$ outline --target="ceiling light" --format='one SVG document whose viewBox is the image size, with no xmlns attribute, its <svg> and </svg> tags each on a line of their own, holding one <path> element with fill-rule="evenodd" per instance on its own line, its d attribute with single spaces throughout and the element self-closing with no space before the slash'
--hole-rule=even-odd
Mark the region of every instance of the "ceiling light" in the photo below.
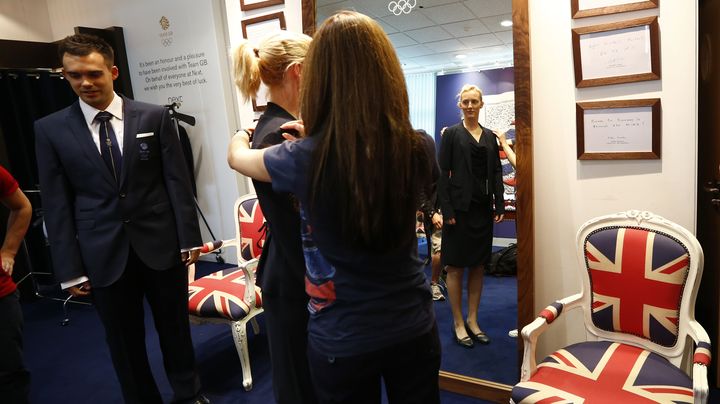
<svg viewBox="0 0 720 404">
<path fill-rule="evenodd" d="M 464 59 L 468 56 L 464 54 L 457 54 L 455 57 L 458 59 Z"/>
<path fill-rule="evenodd" d="M 500 23 L 501 26 L 506 27 L 511 27 L 513 24 L 514 23 L 510 20 L 502 20 Z"/>
</svg>

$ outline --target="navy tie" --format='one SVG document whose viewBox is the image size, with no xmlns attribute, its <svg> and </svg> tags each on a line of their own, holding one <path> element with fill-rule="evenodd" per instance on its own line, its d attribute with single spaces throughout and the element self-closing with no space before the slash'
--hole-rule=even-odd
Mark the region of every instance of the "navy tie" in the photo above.
<svg viewBox="0 0 720 404">
<path fill-rule="evenodd" d="M 102 111 L 96 115 L 95 120 L 100 122 L 99 136 L 100 140 L 100 147 L 101 155 L 105 163 L 117 182 L 119 181 L 122 163 L 122 156 L 119 149 L 115 133 L 110 122 L 113 116 L 110 112 Z"/>
</svg>

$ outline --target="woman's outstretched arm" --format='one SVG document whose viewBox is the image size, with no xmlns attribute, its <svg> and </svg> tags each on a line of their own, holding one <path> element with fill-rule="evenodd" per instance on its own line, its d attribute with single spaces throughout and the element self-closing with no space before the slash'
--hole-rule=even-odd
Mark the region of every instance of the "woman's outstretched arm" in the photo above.
<svg viewBox="0 0 720 404">
<path fill-rule="evenodd" d="M 263 156 L 266 149 L 250 149 L 250 141 L 248 133 L 243 130 L 239 130 L 232 138 L 228 148 L 228 154 L 227 158 L 229 166 L 236 171 L 242 174 L 257 180 L 267 182 L 271 182 L 271 178 L 265 165 Z"/>
</svg>

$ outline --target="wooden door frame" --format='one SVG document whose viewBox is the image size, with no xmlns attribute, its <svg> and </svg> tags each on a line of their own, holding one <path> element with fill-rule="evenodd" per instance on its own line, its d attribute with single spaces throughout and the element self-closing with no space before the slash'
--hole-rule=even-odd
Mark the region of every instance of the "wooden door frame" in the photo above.
<svg viewBox="0 0 720 404">
<path fill-rule="evenodd" d="M 516 216 L 518 255 L 517 261 L 518 271 L 517 287 L 518 299 L 518 329 L 533 321 L 535 317 L 534 302 L 534 250 L 533 159 L 531 75 L 529 20 L 529 0 L 512 0 L 515 100 L 515 115 L 517 166 L 517 181 L 516 190 L 518 210 Z M 443 371 L 440 371 L 440 387 L 445 390 L 497 402 L 508 403 L 512 386 Z M 302 27 L 304 34 L 313 35 L 316 25 L 315 0 L 301 0 L 302 8 Z M 518 338 L 518 376 L 523 354 L 522 338 Z"/>
</svg>

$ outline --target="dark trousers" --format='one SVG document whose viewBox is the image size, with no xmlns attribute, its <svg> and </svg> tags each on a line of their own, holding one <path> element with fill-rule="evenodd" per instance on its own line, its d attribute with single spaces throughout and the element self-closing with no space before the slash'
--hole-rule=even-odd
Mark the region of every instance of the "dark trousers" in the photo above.
<svg viewBox="0 0 720 404">
<path fill-rule="evenodd" d="M 147 267 L 131 249 L 126 269 L 120 279 L 108 287 L 94 288 L 92 292 L 93 302 L 104 326 L 113 364 L 121 386 L 124 399 L 128 403 L 163 403 L 151 371 L 146 351 L 145 338 L 143 297 L 147 299 L 152 312 L 155 327 L 159 337 L 165 371 L 175 394 L 174 400 L 180 401 L 192 399 L 200 391 L 200 380 L 195 368 L 194 352 L 189 328 L 187 270 L 182 264 L 168 270 L 158 271 Z"/>
<path fill-rule="evenodd" d="M 348 357 L 329 357 L 316 352 L 309 345 L 308 354 L 313 382 L 320 403 L 374 404 L 381 402 L 381 377 L 384 382 L 389 404 L 430 404 L 439 403 L 439 390 L 440 344 L 436 324 L 430 332 L 397 344 L 369 353 Z"/>
<path fill-rule="evenodd" d="M 309 314 L 307 307 L 307 298 L 302 299 L 263 295 L 263 303 L 272 369 L 272 382 L 275 401 L 279 404 L 308 404 L 317 403 L 311 381 L 307 355 L 307 325 Z"/>
<path fill-rule="evenodd" d="M 30 375 L 23 365 L 22 338 L 23 320 L 22 313 L 18 298 L 20 294 L 16 291 L 0 299 L 0 402 L 11 404 L 23 404 L 28 402 Z"/>
</svg>

